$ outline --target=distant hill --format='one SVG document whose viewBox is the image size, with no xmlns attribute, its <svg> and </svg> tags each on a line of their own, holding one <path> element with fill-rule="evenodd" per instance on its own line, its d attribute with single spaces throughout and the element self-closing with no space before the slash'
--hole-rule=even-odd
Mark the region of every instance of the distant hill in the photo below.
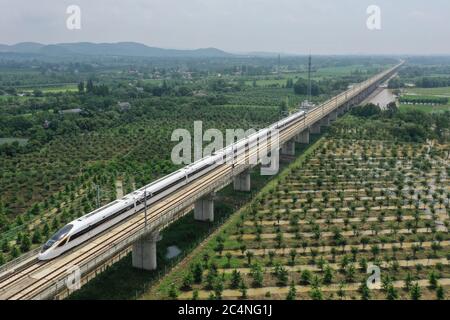
<svg viewBox="0 0 450 320">
<path fill-rule="evenodd" d="M 8 45 L 0 44 L 0 52 L 36 54 L 47 56 L 71 56 L 75 55 L 96 56 L 121 56 L 144 57 L 231 57 L 235 55 L 215 48 L 203 48 L 192 50 L 187 50 L 167 49 L 148 46 L 140 43 L 132 42 L 104 43 L 92 43 L 88 42 L 70 43 L 63 43 L 46 45 L 32 42 L 23 42 L 13 45 Z"/>
<path fill-rule="evenodd" d="M 0 45 L 0 51 L 8 52 L 29 53 L 38 53 L 41 48 L 45 46 L 45 45 L 39 43 L 31 42 L 21 42 L 23 43 L 18 43 L 14 45 L 10 46 L 6 45 Z"/>
</svg>

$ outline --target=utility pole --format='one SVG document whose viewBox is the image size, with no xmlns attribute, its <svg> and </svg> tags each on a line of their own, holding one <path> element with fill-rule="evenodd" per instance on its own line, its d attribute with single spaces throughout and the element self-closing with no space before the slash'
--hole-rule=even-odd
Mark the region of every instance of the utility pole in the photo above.
<svg viewBox="0 0 450 320">
<path fill-rule="evenodd" d="M 281 57 L 279 53 L 278 55 L 277 70 L 277 74 L 279 77 L 280 73 L 280 69 Z"/>
<path fill-rule="evenodd" d="M 307 94 L 308 98 L 307 98 L 310 103 L 311 101 L 311 55 L 310 53 L 308 60 L 308 90 Z"/>
<path fill-rule="evenodd" d="M 147 226 L 147 192 L 145 187 L 144 194 L 144 204 L 145 210 L 144 208 L 145 216 L 145 226 Z"/>
<path fill-rule="evenodd" d="M 100 186 L 96 184 L 95 186 L 96 188 L 96 196 L 97 208 L 101 207 L 100 206 Z"/>
</svg>

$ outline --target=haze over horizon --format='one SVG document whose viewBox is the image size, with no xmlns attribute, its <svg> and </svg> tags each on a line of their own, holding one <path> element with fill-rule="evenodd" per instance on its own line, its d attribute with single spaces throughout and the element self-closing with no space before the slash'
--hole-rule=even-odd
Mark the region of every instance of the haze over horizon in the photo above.
<svg viewBox="0 0 450 320">
<path fill-rule="evenodd" d="M 450 31 L 448 24 L 450 16 L 450 1 L 434 0 L 432 7 L 422 0 L 399 0 L 394 2 L 386 0 L 325 0 L 319 1 L 307 0 L 134 0 L 125 2 L 100 0 L 94 2 L 85 0 L 43 0 L 38 3 L 24 0 L 0 0 L 0 6 L 4 15 L 0 21 L 0 43 L 13 44 L 20 42 L 37 42 L 46 44 L 76 42 L 136 42 L 155 47 L 181 49 L 192 49 L 213 47 L 232 53 L 259 52 L 278 52 L 296 54 L 305 54 L 310 52 L 317 54 L 450 54 Z M 81 30 L 70 30 L 66 28 L 67 13 L 66 8 L 70 5 L 78 5 L 81 10 Z M 381 10 L 381 30 L 369 30 L 366 25 L 367 16 L 366 10 L 369 5 L 378 5 Z"/>
</svg>

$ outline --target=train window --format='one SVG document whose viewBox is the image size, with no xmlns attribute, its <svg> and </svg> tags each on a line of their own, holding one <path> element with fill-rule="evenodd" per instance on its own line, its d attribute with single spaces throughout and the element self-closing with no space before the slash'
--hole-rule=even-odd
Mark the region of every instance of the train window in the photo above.
<svg viewBox="0 0 450 320">
<path fill-rule="evenodd" d="M 65 226 L 56 233 L 46 242 L 42 248 L 41 252 L 43 252 L 50 248 L 55 243 L 61 239 L 69 233 L 69 231 L 73 228 L 73 224 L 69 224 Z"/>
<path fill-rule="evenodd" d="M 41 253 L 45 252 L 48 249 L 56 242 L 52 240 L 48 240 L 43 246 L 41 250 Z"/>
<path fill-rule="evenodd" d="M 68 224 L 61 229 L 55 234 L 51 237 L 51 240 L 56 241 L 58 241 L 64 237 L 73 227 L 73 225 L 72 224 Z"/>
<path fill-rule="evenodd" d="M 90 227 L 88 227 L 84 229 L 71 236 L 69 242 L 70 242 L 83 235 L 90 231 Z"/>
<path fill-rule="evenodd" d="M 66 244 L 68 238 L 65 238 L 63 241 L 58 244 L 58 247 L 60 247 Z"/>
</svg>

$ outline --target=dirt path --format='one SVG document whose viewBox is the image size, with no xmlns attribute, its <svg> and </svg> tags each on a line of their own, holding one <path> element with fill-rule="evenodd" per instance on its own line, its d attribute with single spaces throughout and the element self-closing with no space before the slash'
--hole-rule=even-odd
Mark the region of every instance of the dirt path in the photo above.
<svg viewBox="0 0 450 320">
<path fill-rule="evenodd" d="M 273 233 L 264 233 L 260 235 L 261 239 L 276 239 L 277 234 Z M 365 235 L 371 236 L 376 234 L 371 230 L 358 230 L 358 236 Z M 241 239 L 248 240 L 254 240 L 258 236 L 251 234 L 244 234 Z M 383 235 L 391 234 L 394 232 L 389 229 L 378 230 L 377 235 Z M 314 237 L 314 233 L 306 232 L 299 232 L 300 237 L 310 238 Z M 334 236 L 334 232 L 321 232 L 320 238 L 328 238 Z M 417 228 L 416 231 L 417 234 L 422 233 L 432 233 L 428 228 Z M 354 231 L 344 231 L 340 233 L 343 236 L 350 237 L 355 236 Z M 405 229 L 396 230 L 397 234 L 413 234 L 413 232 L 409 230 Z M 295 234 L 286 232 L 283 233 L 283 238 L 295 238 Z M 236 235 L 232 235 L 229 239 L 236 239 L 239 237 Z"/>
<path fill-rule="evenodd" d="M 272 249 L 269 251 L 273 251 L 277 254 L 281 254 L 291 252 L 289 251 L 294 250 L 298 253 L 312 252 L 310 247 L 305 249 L 301 248 L 286 248 L 284 249 Z M 351 252 L 351 248 L 354 247 L 358 248 L 358 250 L 363 250 L 363 245 L 346 245 L 343 249 L 340 246 L 338 251 Z M 247 251 L 251 251 L 255 255 L 264 255 L 268 253 L 269 249 L 247 249 Z M 323 252 L 331 252 L 332 248 L 339 248 L 337 247 L 327 246 L 314 248 L 320 253 Z M 242 252 L 239 250 L 224 250 L 222 255 L 226 255 L 228 252 L 236 256 L 242 256 Z M 405 249 L 410 248 L 414 245 L 420 245 L 420 242 L 409 242 L 405 243 L 401 246 Z M 391 249 L 393 245 L 400 247 L 400 244 L 396 243 L 395 244 L 387 243 L 380 249 Z M 422 243 L 422 247 L 427 248 L 432 246 L 433 242 L 428 241 Z M 450 241 L 442 241 L 440 246 L 445 247 L 450 246 Z M 366 251 L 369 246 L 365 246 Z"/>
<path fill-rule="evenodd" d="M 273 226 L 274 224 L 282 226 L 283 225 L 289 225 L 291 221 L 285 220 L 280 220 L 279 223 L 274 220 L 267 220 L 259 221 L 258 219 L 258 225 L 269 226 Z M 337 218 L 335 219 L 331 219 L 330 222 L 331 224 L 344 223 L 345 219 L 341 218 Z M 397 216 L 385 216 L 383 221 L 397 221 Z M 402 217 L 402 221 L 408 221 L 415 220 L 414 216 L 406 215 Z M 365 222 L 378 222 L 378 217 L 368 217 Z M 349 223 L 358 222 L 362 222 L 361 218 L 348 218 Z M 318 224 L 325 224 L 327 223 L 326 219 L 318 219 L 313 221 Z M 250 227 L 255 225 L 253 221 L 247 221 L 243 224 Z M 310 224 L 310 222 L 305 220 L 299 220 L 298 223 L 300 225 Z M 430 220 L 433 218 L 429 216 L 420 216 L 420 220 Z"/>
<path fill-rule="evenodd" d="M 375 211 L 397 210 L 399 208 L 396 206 L 374 206 L 368 208 L 360 207 L 356 207 L 354 211 L 356 212 Z M 413 210 L 416 208 L 412 205 L 403 205 L 400 209 Z M 328 207 L 322 210 L 322 212 L 332 212 L 330 213 L 336 212 L 335 208 Z M 292 213 L 303 213 L 303 209 L 290 209 L 289 212 Z M 351 209 L 347 207 L 342 207 L 337 212 L 345 213 Z M 319 212 L 319 209 L 315 208 L 308 208 L 307 213 Z M 276 209 L 273 213 L 286 213 L 286 209 Z M 258 213 L 269 213 L 271 210 L 258 210 Z M 292 203 L 292 200 L 284 201 L 285 202 Z M 423 205 L 419 208 L 423 210 Z M 436 205 L 435 208 L 438 209 L 438 205 Z"/>
<path fill-rule="evenodd" d="M 409 267 L 417 265 L 430 266 L 434 266 L 438 264 L 447 265 L 449 264 L 447 258 L 442 258 L 440 259 L 427 259 L 405 260 L 397 260 L 400 267 Z M 283 267 L 290 272 L 297 272 L 301 270 L 307 270 L 316 272 L 321 271 L 321 268 L 316 265 L 287 265 Z M 252 268 L 228 268 L 226 269 L 218 268 L 219 273 L 232 273 L 234 269 L 238 271 L 242 274 L 250 274 Z M 328 263 L 327 265 L 334 270 L 341 270 L 341 264 L 335 263 Z M 389 268 L 392 264 L 384 261 L 378 267 L 385 268 Z M 275 271 L 275 267 L 265 267 L 265 272 L 271 272 L 271 273 Z M 357 263 L 353 263 L 354 269 L 361 269 L 361 266 Z"/>
<path fill-rule="evenodd" d="M 264 296 L 268 291 L 272 294 L 287 294 L 290 288 L 288 287 L 264 287 L 260 288 L 251 288 L 247 289 L 247 294 L 249 297 L 260 296 Z M 237 298 L 241 297 L 241 292 L 238 290 L 227 289 L 222 292 L 222 297 L 226 299 L 229 298 Z M 332 284 L 325 287 L 320 288 L 324 292 L 335 292 L 341 289 L 338 284 Z M 352 283 L 350 284 L 346 284 L 342 289 L 346 291 L 356 291 L 360 288 L 360 283 Z M 307 286 L 296 285 L 295 288 L 297 293 L 303 293 L 311 291 L 311 287 Z M 210 291 L 204 290 L 199 290 L 199 299 L 207 299 L 210 295 Z M 447 286 L 450 285 L 450 278 L 438 279 L 438 283 L 443 286 Z M 179 299 L 190 299 L 192 296 L 192 292 L 184 292 L 180 294 Z M 419 280 L 415 282 L 417 282 L 420 287 L 425 287 L 429 286 L 429 280 Z M 400 280 L 392 283 L 395 288 L 400 288 L 404 287 L 404 281 Z M 374 290 L 381 290 L 379 289 L 371 289 Z"/>
</svg>

